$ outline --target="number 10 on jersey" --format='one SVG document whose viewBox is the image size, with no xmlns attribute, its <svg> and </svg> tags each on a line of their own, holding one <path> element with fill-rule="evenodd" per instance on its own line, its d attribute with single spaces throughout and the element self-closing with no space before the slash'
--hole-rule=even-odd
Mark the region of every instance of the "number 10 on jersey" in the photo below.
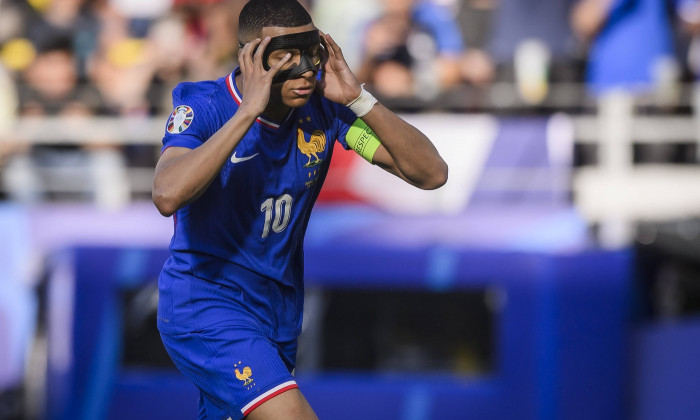
<svg viewBox="0 0 700 420">
<path fill-rule="evenodd" d="M 285 230 L 289 223 L 291 216 L 292 198 L 289 194 L 285 194 L 275 199 L 270 197 L 261 204 L 260 210 L 265 213 L 264 230 L 263 228 L 262 238 L 266 238 L 270 234 L 270 229 L 275 233 L 279 233 Z"/>
</svg>

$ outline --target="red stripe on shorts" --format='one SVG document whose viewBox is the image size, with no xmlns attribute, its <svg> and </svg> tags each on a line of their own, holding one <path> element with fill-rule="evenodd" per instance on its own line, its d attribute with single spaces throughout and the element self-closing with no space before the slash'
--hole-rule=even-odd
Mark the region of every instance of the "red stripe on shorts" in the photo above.
<svg viewBox="0 0 700 420">
<path fill-rule="evenodd" d="M 265 402 L 278 395 L 291 389 L 298 388 L 298 386 L 295 381 L 290 381 L 277 386 L 268 391 L 255 399 L 241 409 L 244 416 L 246 416 L 253 410 Z"/>
</svg>

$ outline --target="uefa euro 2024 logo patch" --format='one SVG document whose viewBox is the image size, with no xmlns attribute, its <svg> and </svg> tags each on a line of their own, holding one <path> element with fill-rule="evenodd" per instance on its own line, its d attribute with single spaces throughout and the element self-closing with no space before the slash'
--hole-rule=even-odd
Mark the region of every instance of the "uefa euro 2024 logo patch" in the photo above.
<svg viewBox="0 0 700 420">
<path fill-rule="evenodd" d="M 191 123 L 193 119 L 194 115 L 193 109 L 186 105 L 180 105 L 175 108 L 170 117 L 167 126 L 167 131 L 172 134 L 176 134 L 181 133 L 187 129 Z"/>
</svg>

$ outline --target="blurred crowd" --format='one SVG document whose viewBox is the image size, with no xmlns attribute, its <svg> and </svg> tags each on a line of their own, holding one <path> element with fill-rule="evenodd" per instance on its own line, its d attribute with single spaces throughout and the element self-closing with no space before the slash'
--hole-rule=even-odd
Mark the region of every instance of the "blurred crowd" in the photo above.
<svg viewBox="0 0 700 420">
<path fill-rule="evenodd" d="M 580 90 L 569 90 L 569 99 L 575 101 L 618 89 L 653 97 L 656 103 L 672 107 L 684 93 L 682 86 L 688 86 L 700 72 L 700 0 L 302 0 L 319 28 L 332 34 L 340 44 L 353 71 L 382 99 L 426 104 L 449 99 L 449 93 L 468 86 L 475 99 L 499 86 L 512 86 L 510 91 L 522 104 L 535 106 L 544 102 L 556 85 L 581 86 Z M 0 126 L 9 128 L 12 118 L 40 116 L 162 116 L 170 112 L 170 91 L 180 81 L 219 78 L 236 67 L 237 37 L 237 16 L 246 0 L 0 0 Z M 0 141 L 0 165 L 27 150 L 9 141 Z M 495 96 L 488 96 L 475 109 L 486 109 Z M 26 185 L 14 190 L 32 190 Z"/>
<path fill-rule="evenodd" d="M 525 101 L 536 103 L 546 96 L 548 83 L 586 82 L 594 93 L 616 84 L 633 89 L 652 88 L 661 84 L 689 80 L 700 68 L 700 46 L 695 36 L 700 30 L 700 2 L 696 0 L 303 0 L 320 28 L 335 35 L 344 49 L 349 63 L 360 79 L 373 86 L 382 97 L 432 98 L 460 84 L 483 86 L 498 82 L 516 82 Z M 4 72 L 16 85 L 19 115 L 150 115 L 168 112 L 170 90 L 178 81 L 217 78 L 231 71 L 236 64 L 237 38 L 237 16 L 245 0 L 157 0 L 142 2 L 135 0 L 0 0 L 0 61 Z"/>
<path fill-rule="evenodd" d="M 168 90 L 179 81 L 218 77 L 232 67 L 236 44 L 236 16 L 242 2 L 176 2 L 157 0 L 146 2 L 133 1 L 51 0 L 3 0 L 0 4 L 0 39 L 2 63 L 19 85 L 19 109 L 21 115 L 47 115 L 85 113 L 113 115 L 153 114 L 170 105 L 164 102 Z"/>
</svg>

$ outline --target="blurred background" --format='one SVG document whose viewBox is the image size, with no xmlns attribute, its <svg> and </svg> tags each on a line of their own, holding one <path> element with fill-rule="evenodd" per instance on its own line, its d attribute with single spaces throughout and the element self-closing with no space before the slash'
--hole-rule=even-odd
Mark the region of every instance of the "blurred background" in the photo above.
<svg viewBox="0 0 700 420">
<path fill-rule="evenodd" d="M 297 368 L 298 382 L 321 419 L 544 419 L 679 420 L 700 418 L 700 87 L 700 0 L 306 0 L 317 27 L 335 36 L 354 72 L 382 102 L 427 133 L 450 166 L 450 181 L 438 191 L 418 191 L 373 167 L 351 152 L 338 151 L 309 227 L 306 242 L 306 307 Z M 160 216 L 150 201 L 153 172 L 168 115 L 172 110 L 170 92 L 178 82 L 219 78 L 236 66 L 237 16 L 245 0 L 0 0 L 0 419 L 194 419 L 197 413 L 197 390 L 173 368 L 156 331 L 157 277 L 167 254 L 173 221 Z"/>
</svg>

